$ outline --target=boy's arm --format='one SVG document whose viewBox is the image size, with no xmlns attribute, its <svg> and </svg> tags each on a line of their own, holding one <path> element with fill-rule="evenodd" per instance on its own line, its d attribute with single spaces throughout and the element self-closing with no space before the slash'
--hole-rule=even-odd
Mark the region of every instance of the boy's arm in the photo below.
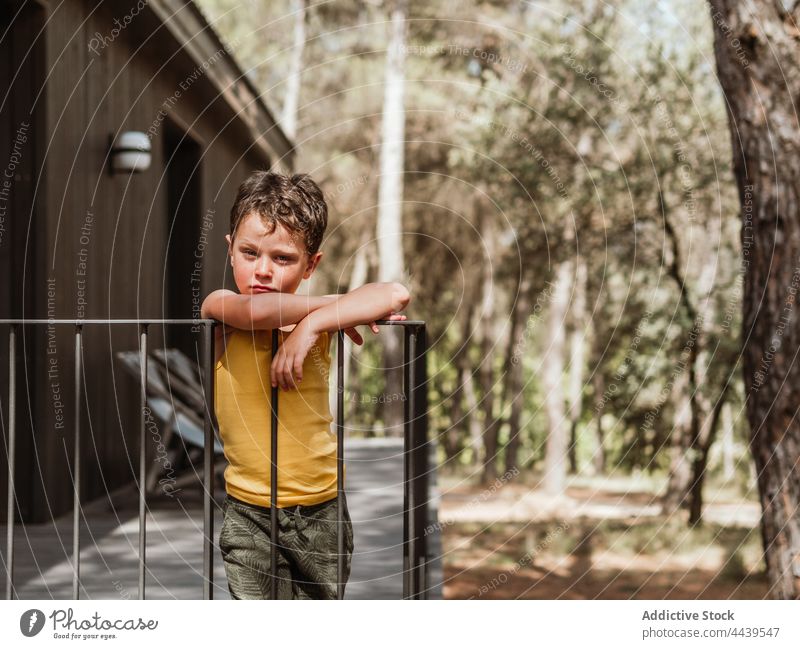
<svg viewBox="0 0 800 649">
<path fill-rule="evenodd" d="M 349 330 L 358 325 L 372 323 L 380 319 L 402 319 L 406 317 L 394 314 L 405 308 L 410 301 L 410 294 L 404 286 L 398 283 L 382 283 L 365 285 L 339 297 L 336 301 L 317 309 L 301 320 L 279 348 L 272 363 L 270 372 L 272 385 L 287 390 L 296 385 L 295 381 L 302 380 L 303 363 L 310 349 L 322 332 L 334 332 L 340 329 Z"/>
<path fill-rule="evenodd" d="M 201 318 L 212 318 L 238 329 L 251 330 L 272 329 L 299 322 L 315 310 L 335 303 L 342 296 L 309 296 L 273 292 L 248 295 L 225 289 L 212 291 L 205 299 L 201 307 Z"/>
<path fill-rule="evenodd" d="M 331 332 L 371 323 L 403 310 L 411 300 L 409 290 L 399 282 L 367 284 L 339 297 L 331 302 L 316 309 L 303 318 L 302 324 L 314 333 Z"/>
</svg>

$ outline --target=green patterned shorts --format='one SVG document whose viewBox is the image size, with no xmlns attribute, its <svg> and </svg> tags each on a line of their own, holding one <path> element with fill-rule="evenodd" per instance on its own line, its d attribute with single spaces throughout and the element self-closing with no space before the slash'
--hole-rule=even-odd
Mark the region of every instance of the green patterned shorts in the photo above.
<svg viewBox="0 0 800 649">
<path fill-rule="evenodd" d="M 278 508 L 277 599 L 337 599 L 337 523 L 338 517 L 337 496 L 330 500 L 315 505 Z M 245 503 L 226 494 L 222 505 L 224 517 L 219 539 L 219 546 L 224 563 L 230 593 L 233 599 L 267 599 L 271 598 L 270 543 L 271 516 L 269 508 Z M 349 578 L 353 548 L 353 530 L 346 499 L 343 492 L 343 523 L 344 533 L 343 580 L 345 584 Z"/>
</svg>

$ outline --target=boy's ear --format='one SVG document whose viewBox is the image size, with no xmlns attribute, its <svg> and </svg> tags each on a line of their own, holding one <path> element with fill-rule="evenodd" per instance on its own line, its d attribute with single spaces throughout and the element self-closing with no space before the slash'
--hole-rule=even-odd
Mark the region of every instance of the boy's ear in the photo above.
<svg viewBox="0 0 800 649">
<path fill-rule="evenodd" d="M 231 265 L 233 265 L 233 259 L 232 242 L 230 236 L 230 234 L 226 234 L 228 235 L 225 235 L 226 242 L 228 243 L 228 253 L 231 259 Z"/>
<path fill-rule="evenodd" d="M 305 271 L 303 277 L 305 279 L 309 279 L 315 270 L 319 263 L 323 255 L 322 251 L 317 253 L 310 257 Z"/>
</svg>

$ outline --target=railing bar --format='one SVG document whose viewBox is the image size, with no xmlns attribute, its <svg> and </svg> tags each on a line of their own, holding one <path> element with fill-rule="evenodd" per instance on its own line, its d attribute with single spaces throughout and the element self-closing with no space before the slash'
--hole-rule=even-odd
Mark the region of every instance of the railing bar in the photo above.
<svg viewBox="0 0 800 649">
<path fill-rule="evenodd" d="M 274 386 L 271 391 L 270 405 L 271 409 L 271 459 L 270 498 L 271 527 L 270 532 L 271 541 L 270 554 L 271 588 L 271 599 L 277 599 L 277 568 L 278 526 L 277 504 L 278 482 L 277 460 L 278 448 L 278 387 Z M 278 327 L 272 329 L 272 350 L 271 359 L 274 359 L 278 348 Z"/>
<path fill-rule="evenodd" d="M 337 548 L 338 555 L 337 560 L 337 597 L 341 600 L 344 596 L 344 573 L 343 569 L 344 553 L 344 535 L 343 530 L 344 508 L 343 455 L 344 451 L 343 444 L 344 418 L 344 358 L 345 350 L 343 330 L 339 330 L 337 334 L 338 343 L 337 350 L 337 421 L 336 425 L 337 433 Z"/>
<path fill-rule="evenodd" d="M 13 587 L 14 577 L 14 536 L 15 514 L 15 480 L 16 428 L 15 424 L 16 412 L 16 324 L 12 324 L 9 331 L 9 383 L 8 428 L 9 432 L 8 453 L 8 466 L 7 513 L 7 540 L 6 563 L 7 567 L 6 600 L 14 599 L 16 594 Z"/>
<path fill-rule="evenodd" d="M 419 598 L 428 600 L 428 580 L 427 573 L 428 541 L 424 531 L 428 524 L 428 506 L 429 496 L 428 481 L 429 469 L 428 454 L 429 450 L 427 428 L 427 399 L 426 395 L 427 385 L 426 357 L 427 351 L 427 333 L 425 323 L 413 329 L 417 332 L 417 347 L 419 351 L 419 365 L 415 362 L 415 379 L 414 386 L 416 395 L 414 401 L 415 410 L 413 414 L 414 422 L 414 430 L 419 432 L 415 436 L 419 450 L 418 479 L 419 484 L 418 495 L 418 501 L 421 497 L 419 514 L 420 522 L 418 529 L 423 531 L 417 536 L 420 572 L 418 580 L 418 588 Z"/>
<path fill-rule="evenodd" d="M 414 433 L 415 425 L 412 419 L 415 413 L 415 394 L 416 386 L 415 365 L 417 342 L 417 329 L 411 329 L 408 337 L 409 363 L 407 368 L 408 378 L 408 389 L 407 402 L 410 415 L 409 420 L 409 436 L 411 444 L 409 455 L 409 474 L 410 474 L 408 491 L 409 495 L 409 539 L 410 595 L 410 599 L 418 599 L 419 592 L 417 574 L 417 542 L 416 505 L 417 464 L 416 459 L 416 437 Z"/>
<path fill-rule="evenodd" d="M 139 328 L 140 346 L 140 426 L 139 481 L 139 537 L 138 541 L 139 549 L 138 582 L 138 599 L 145 600 L 146 542 L 146 496 L 145 492 L 146 482 L 146 427 L 145 414 L 147 410 L 147 377 L 148 367 L 147 356 L 148 352 L 147 335 L 148 324 L 140 324 Z"/>
<path fill-rule="evenodd" d="M 214 495 L 213 455 L 214 451 L 214 426 L 213 419 L 214 407 L 215 351 L 214 320 L 212 324 L 203 326 L 203 343 L 204 383 L 206 410 L 204 420 L 204 547 L 203 565 L 204 585 L 203 598 L 212 601 L 214 580 L 213 571 L 214 560 L 213 547 L 214 523 L 212 506 Z"/>
<path fill-rule="evenodd" d="M 403 484 L 403 599 L 408 598 L 410 593 L 410 570 L 411 564 L 409 560 L 409 504 L 410 466 L 409 462 L 410 432 L 409 387 L 408 367 L 409 363 L 409 328 L 404 328 L 403 365 L 404 415 L 404 422 L 403 427 L 404 437 L 403 460 L 404 467 Z"/>
<path fill-rule="evenodd" d="M 74 427 L 75 433 L 73 467 L 73 600 L 79 600 L 80 570 L 80 511 L 81 507 L 80 488 L 82 467 L 81 462 L 81 423 L 80 419 L 82 395 L 82 326 L 78 323 L 75 328 L 74 370 L 75 374 L 74 407 Z"/>
</svg>

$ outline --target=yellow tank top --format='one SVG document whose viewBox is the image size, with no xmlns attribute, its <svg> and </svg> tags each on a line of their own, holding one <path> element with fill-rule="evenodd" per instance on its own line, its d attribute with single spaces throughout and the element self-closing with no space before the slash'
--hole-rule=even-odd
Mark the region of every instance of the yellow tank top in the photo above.
<svg viewBox="0 0 800 649">
<path fill-rule="evenodd" d="M 269 507 L 271 495 L 271 411 L 270 407 L 271 391 L 270 375 L 272 330 L 233 330 L 227 337 L 225 351 L 215 366 L 215 410 L 226 459 L 230 462 L 225 471 L 226 491 L 233 497 L 252 504 Z M 277 504 L 279 508 L 320 503 L 337 496 L 337 440 L 331 426 L 332 418 L 329 406 L 328 378 L 330 374 L 329 334 L 323 332 L 309 352 L 303 364 L 303 378 L 298 389 L 278 390 L 278 487 Z M 279 330 L 279 346 L 289 333 Z"/>
</svg>

